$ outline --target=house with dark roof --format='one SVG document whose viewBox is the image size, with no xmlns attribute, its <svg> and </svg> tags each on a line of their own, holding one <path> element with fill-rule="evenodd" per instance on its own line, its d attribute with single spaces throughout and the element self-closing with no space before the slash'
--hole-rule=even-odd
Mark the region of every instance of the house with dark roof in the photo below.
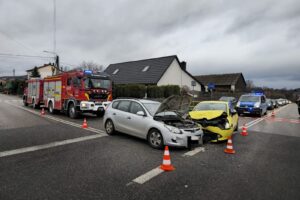
<svg viewBox="0 0 300 200">
<path fill-rule="evenodd" d="M 176 55 L 170 56 L 155 58 L 133 61 L 111 64 L 104 71 L 109 74 L 112 78 L 115 84 L 133 84 L 156 85 L 160 86 L 163 85 L 179 85 L 180 87 L 187 86 L 192 90 L 200 92 L 202 89 L 201 83 L 190 74 L 186 69 L 186 62 L 180 62 Z"/>
<path fill-rule="evenodd" d="M 209 90 L 209 85 L 213 85 L 214 89 L 214 91 L 225 92 L 245 91 L 246 87 L 246 82 L 242 73 L 231 73 L 229 74 L 218 74 L 206 75 L 202 75 L 194 76 L 197 80 L 203 84 L 205 88 L 205 92 Z"/>
</svg>

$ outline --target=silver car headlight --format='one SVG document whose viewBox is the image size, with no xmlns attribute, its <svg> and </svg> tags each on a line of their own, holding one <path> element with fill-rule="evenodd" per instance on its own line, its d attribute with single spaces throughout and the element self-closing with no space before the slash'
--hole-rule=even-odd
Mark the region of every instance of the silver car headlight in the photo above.
<svg viewBox="0 0 300 200">
<path fill-rule="evenodd" d="M 182 134 L 181 130 L 175 127 L 167 125 L 164 125 L 169 131 L 175 134 Z"/>
</svg>

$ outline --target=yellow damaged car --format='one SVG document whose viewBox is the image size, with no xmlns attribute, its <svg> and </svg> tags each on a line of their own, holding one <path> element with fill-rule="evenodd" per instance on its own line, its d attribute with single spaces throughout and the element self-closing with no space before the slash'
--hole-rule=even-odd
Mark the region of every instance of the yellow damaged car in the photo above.
<svg viewBox="0 0 300 200">
<path fill-rule="evenodd" d="M 236 111 L 233 107 L 230 102 L 222 101 L 202 101 L 195 106 L 192 111 L 189 112 L 189 117 L 194 121 L 198 123 L 202 126 L 205 139 L 214 142 L 227 140 L 227 138 L 233 134 L 233 132 L 238 130 L 238 115 Z"/>
</svg>

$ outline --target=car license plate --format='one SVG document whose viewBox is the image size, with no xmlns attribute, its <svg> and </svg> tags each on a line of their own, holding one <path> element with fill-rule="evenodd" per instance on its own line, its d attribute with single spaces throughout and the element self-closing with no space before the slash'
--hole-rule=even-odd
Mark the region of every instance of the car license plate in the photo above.
<svg viewBox="0 0 300 200">
<path fill-rule="evenodd" d="M 195 141 L 200 139 L 199 138 L 198 136 L 197 136 L 191 136 L 191 140 Z"/>
</svg>

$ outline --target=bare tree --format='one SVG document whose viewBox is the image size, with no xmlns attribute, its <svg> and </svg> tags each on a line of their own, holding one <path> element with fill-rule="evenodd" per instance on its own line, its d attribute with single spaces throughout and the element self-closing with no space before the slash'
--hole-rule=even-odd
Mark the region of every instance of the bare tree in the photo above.
<svg viewBox="0 0 300 200">
<path fill-rule="evenodd" d="M 255 88 L 254 82 L 251 80 L 246 80 L 246 88 L 247 90 L 251 90 L 251 89 Z"/>
<path fill-rule="evenodd" d="M 75 67 L 74 69 L 87 70 L 102 71 L 103 69 L 103 65 L 98 64 L 92 61 L 83 61 L 80 65 L 79 63 L 79 67 Z"/>
</svg>

